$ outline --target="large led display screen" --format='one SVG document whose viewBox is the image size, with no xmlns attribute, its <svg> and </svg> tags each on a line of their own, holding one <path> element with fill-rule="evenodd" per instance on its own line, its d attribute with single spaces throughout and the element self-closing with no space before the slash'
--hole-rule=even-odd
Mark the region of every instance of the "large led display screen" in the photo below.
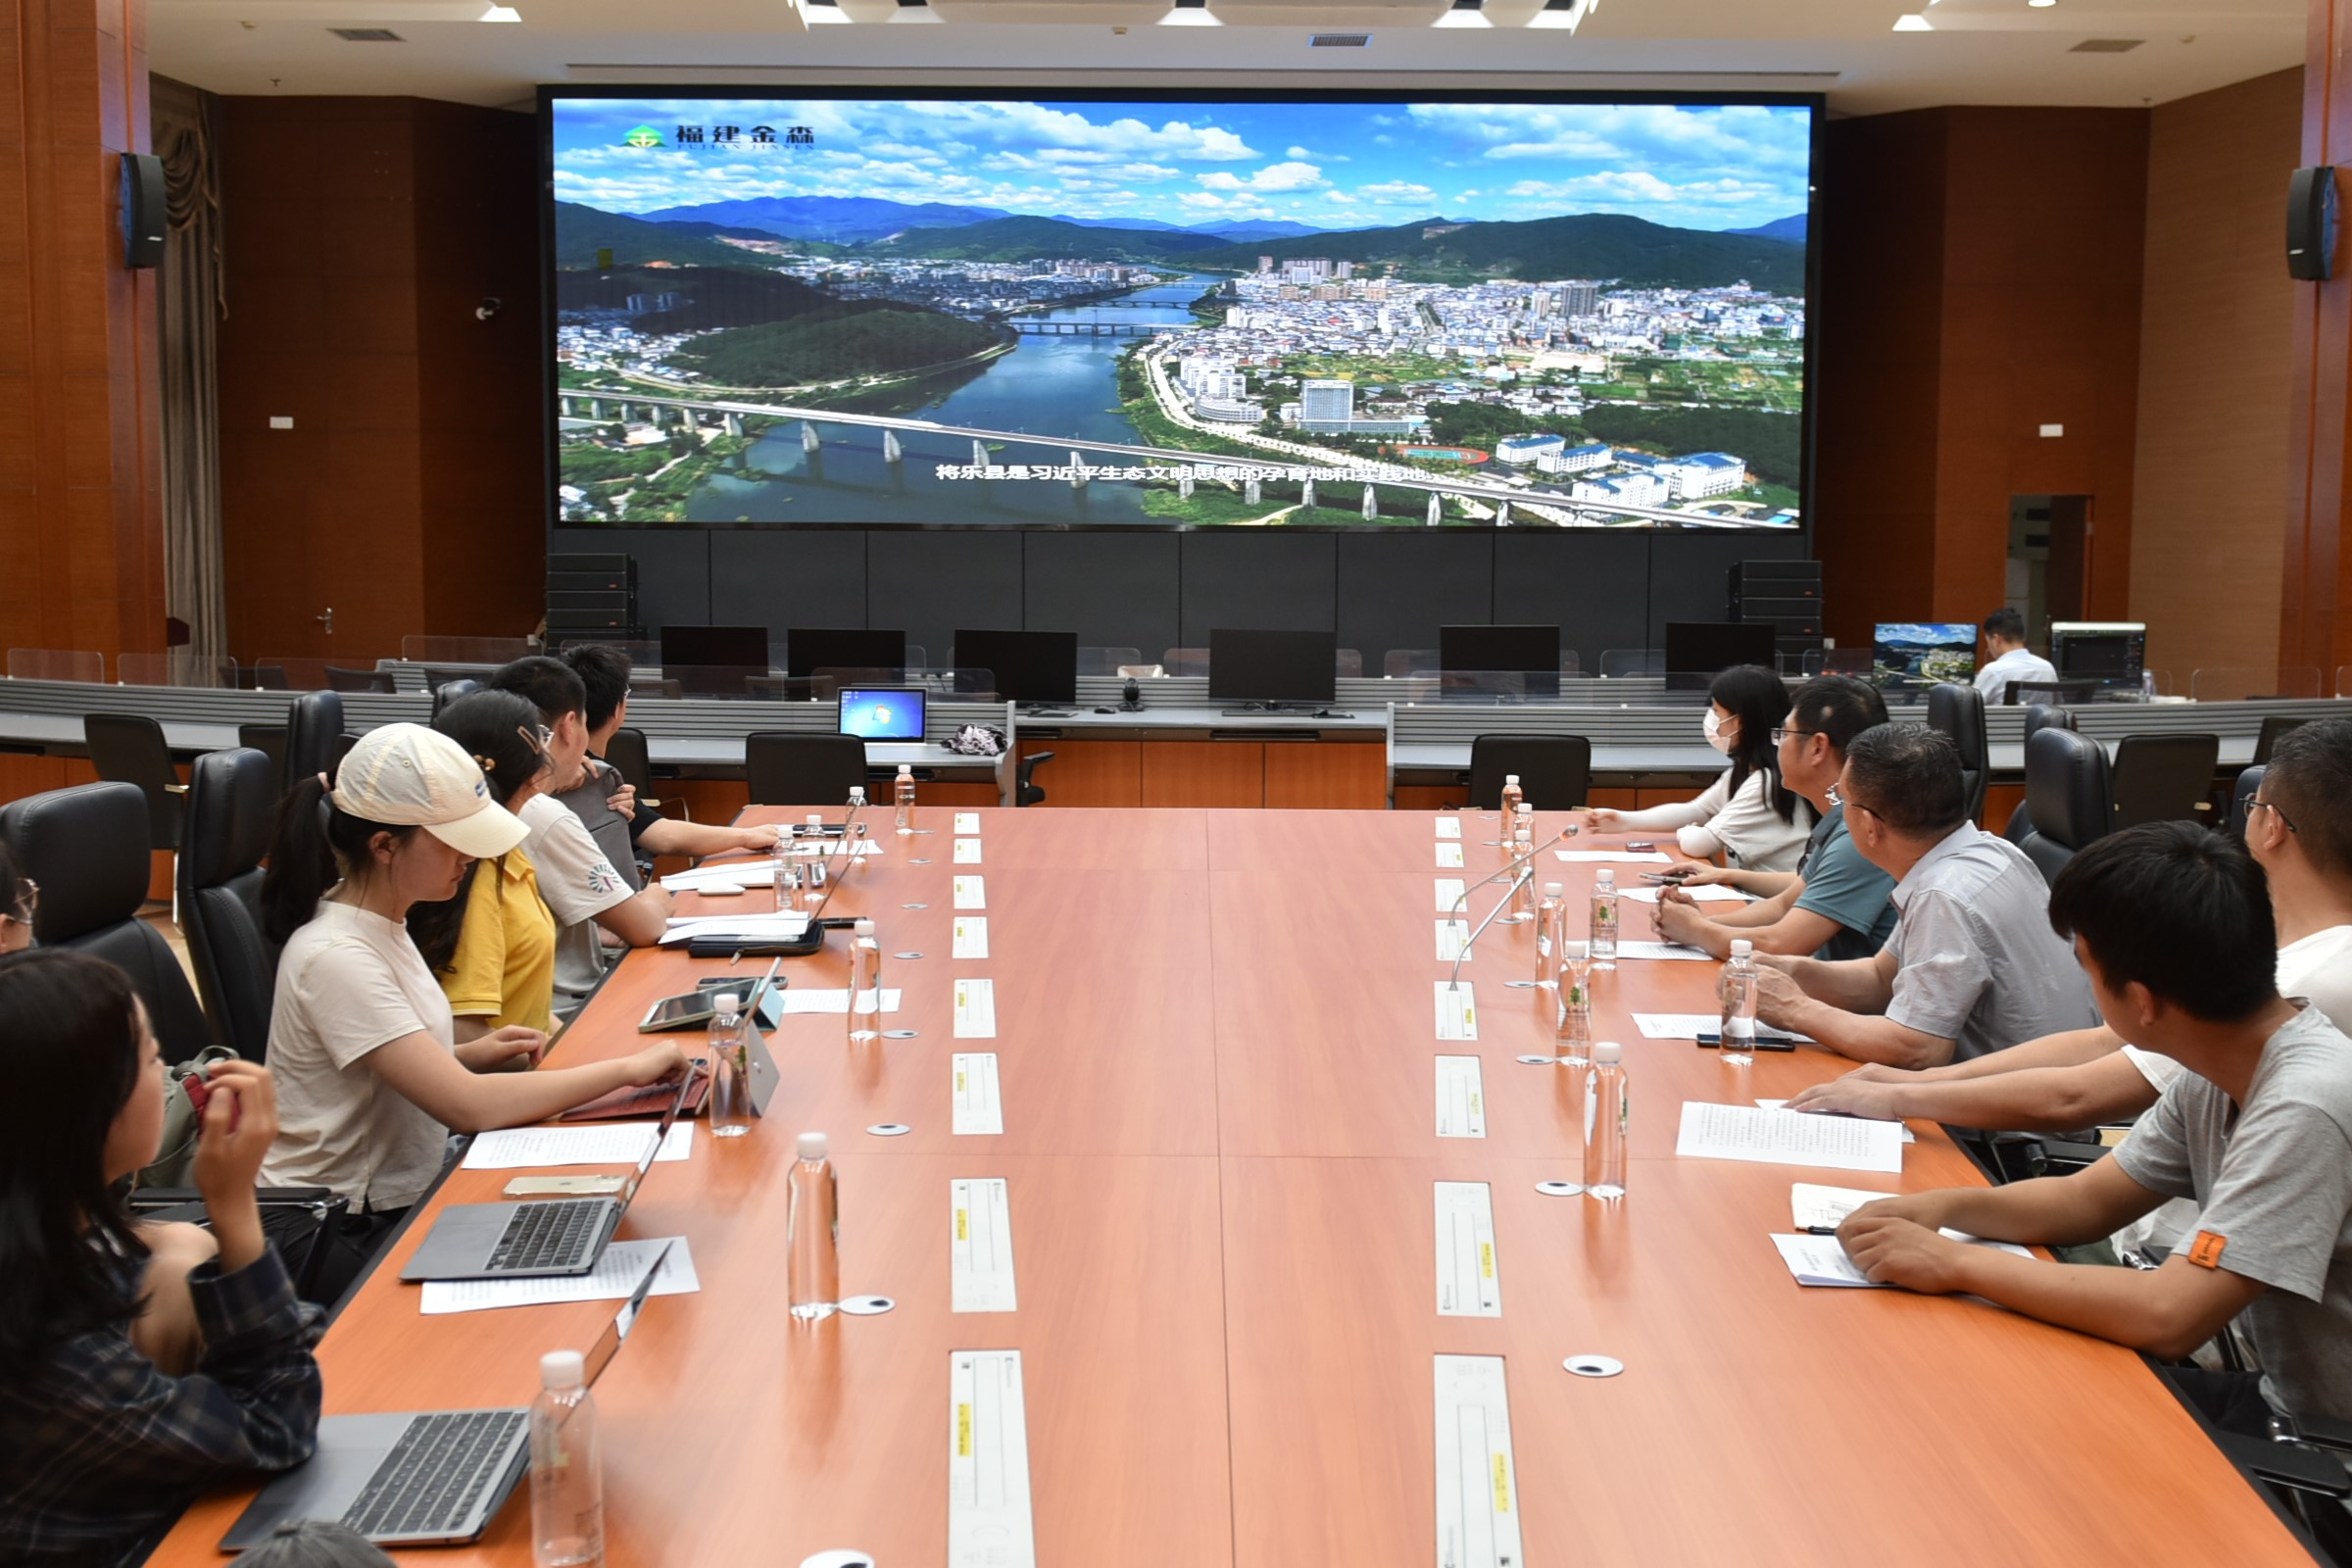
<svg viewBox="0 0 2352 1568">
<path fill-rule="evenodd" d="M 1806 474 L 1810 183 L 1818 108 L 1814 101 L 1599 101 L 1552 96 L 1200 98 L 678 96 L 544 89 L 553 514 L 559 524 L 1430 527 L 1600 527 L 1788 530 L 1802 525 Z"/>
</svg>

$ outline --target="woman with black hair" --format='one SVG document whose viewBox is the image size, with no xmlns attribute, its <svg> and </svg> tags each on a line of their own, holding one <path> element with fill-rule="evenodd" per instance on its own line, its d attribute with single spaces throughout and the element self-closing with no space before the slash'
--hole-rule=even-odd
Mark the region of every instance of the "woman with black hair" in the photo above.
<svg viewBox="0 0 2352 1568">
<path fill-rule="evenodd" d="M 409 932 L 449 1000 L 454 1015 L 454 1038 L 460 1046 L 513 1026 L 545 1036 L 551 1028 L 557 939 L 555 919 L 540 895 L 535 866 L 521 846 L 477 861 L 464 875 L 456 897 L 414 905 L 407 918 Z M 459 698 L 434 718 L 432 728 L 458 742 L 481 768 L 492 800 L 515 815 L 547 785 L 549 764 L 538 711 L 528 700 L 509 692 L 484 690 Z M 516 1054 L 509 1065 L 529 1065 L 537 1055 Z"/>
<path fill-rule="evenodd" d="M 1677 830 L 1679 847 L 1690 857 L 1708 860 L 1721 853 L 1731 864 L 1757 871 L 1794 871 L 1811 833 L 1812 810 L 1781 781 L 1775 731 L 1782 726 L 1791 708 L 1787 687 L 1779 675 L 1759 665 L 1737 665 L 1715 675 L 1701 727 L 1710 746 L 1732 758 L 1730 766 L 1718 781 L 1691 801 L 1631 811 L 1596 807 L 1590 811 L 1592 829 L 1602 832 Z"/>
<path fill-rule="evenodd" d="M 158 1046 L 128 980 L 114 966 L 76 952 L 40 950 L 0 958 L 0 1076 L 17 1103 L 30 1107 L 0 1144 L 0 1562 L 91 1566 L 128 1561 L 206 1486 L 246 1471 L 286 1469 L 311 1455 L 320 1404 L 317 1311 L 298 1302 L 280 1259 L 265 1241 L 255 1180 L 278 1127 L 271 1075 L 260 1065 L 232 1059 L 212 1066 L 192 1171 L 212 1227 L 133 1225 L 115 1185 L 155 1157 L 165 1119 L 166 1081 Z"/>
</svg>

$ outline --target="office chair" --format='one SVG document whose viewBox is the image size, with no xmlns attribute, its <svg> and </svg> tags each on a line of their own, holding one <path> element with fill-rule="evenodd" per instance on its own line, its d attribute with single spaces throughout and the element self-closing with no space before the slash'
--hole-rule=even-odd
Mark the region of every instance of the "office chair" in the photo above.
<svg viewBox="0 0 2352 1568">
<path fill-rule="evenodd" d="M 1505 774 L 1518 774 L 1526 803 L 1540 810 L 1562 810 L 1586 806 L 1591 784 L 1592 742 L 1581 736 L 1484 734 L 1474 737 L 1467 784 L 1469 802 L 1481 808 L 1500 798 Z"/>
<path fill-rule="evenodd" d="M 2279 738 L 2308 721 L 2305 717 L 2273 714 L 2262 720 L 2250 765 L 2257 767 L 2266 765 L 2271 759 Z"/>
<path fill-rule="evenodd" d="M 89 713 L 83 717 L 85 740 L 100 780 L 131 784 L 143 792 L 149 814 L 148 846 L 155 851 L 177 852 L 183 837 L 185 788 L 173 766 L 161 725 L 150 716 L 131 714 Z"/>
<path fill-rule="evenodd" d="M 269 760 L 271 772 L 273 800 L 284 793 L 286 784 L 285 757 L 288 731 L 286 725 L 242 724 L 237 726 L 238 748 L 262 752 Z"/>
<path fill-rule="evenodd" d="M 1335 675 L 1340 678 L 1360 678 L 1363 673 L 1363 657 L 1361 651 L 1354 649 L 1341 649 L 1336 652 Z"/>
<path fill-rule="evenodd" d="M 2028 742 L 2040 728 L 2051 727 L 2073 730 L 2077 728 L 2076 716 L 2071 709 L 2034 704 L 2026 709 L 2022 737 Z M 2021 798 L 2003 831 L 2003 836 L 2013 844 L 2022 845 L 2031 828 L 2030 814 L 2026 804 Z"/>
<path fill-rule="evenodd" d="M 653 794 L 649 742 L 644 731 L 624 725 L 615 730 L 608 744 L 604 759 L 620 774 L 623 781 L 633 787 L 641 798 L 650 798 Z"/>
<path fill-rule="evenodd" d="M 2004 706 L 2042 704 L 2046 705 L 2086 703 L 2094 700 L 2098 687 L 2095 681 L 2009 681 L 2004 687 Z"/>
<path fill-rule="evenodd" d="M 646 698 L 678 700 L 683 698 L 683 685 L 679 679 L 643 676 L 631 676 L 629 687 L 631 700 Z"/>
<path fill-rule="evenodd" d="M 2147 822 L 2178 819 L 2210 820 L 2210 796 L 2218 769 L 2219 736 L 2210 734 L 2129 735 L 2119 743 L 2112 767 L 2113 826 L 2118 829 Z"/>
<path fill-rule="evenodd" d="M 327 664 L 324 669 L 329 689 L 337 692 L 392 694 L 398 690 L 392 671 L 377 669 L 352 669 Z"/>
<path fill-rule="evenodd" d="M 2050 882 L 2076 854 L 2113 830 L 2113 800 L 2107 755 L 2099 743 L 2071 730 L 2051 727 L 2040 730 L 2028 739 L 2025 750 L 2026 808 L 2030 821 L 2029 831 L 2019 847 Z"/>
<path fill-rule="evenodd" d="M 337 747 L 345 724 L 340 695 L 332 691 L 314 691 L 297 698 L 289 709 L 284 778 L 289 789 L 294 782 L 316 774 L 329 774 L 342 754 Z"/>
<path fill-rule="evenodd" d="M 1037 767 L 1054 759 L 1055 754 L 1050 750 L 1021 757 L 1016 765 L 1015 805 L 1019 808 L 1043 805 L 1047 799 L 1047 791 L 1033 782 Z"/>
<path fill-rule="evenodd" d="M 187 824 L 177 869 L 181 921 L 190 961 L 215 1039 L 249 1060 L 264 1060 L 273 1006 L 273 986 L 278 951 L 266 937 L 259 903 L 276 798 L 270 759 L 258 751 L 238 749 L 201 755 L 194 760 L 186 797 Z"/>
<path fill-rule="evenodd" d="M 751 805 L 833 805 L 847 801 L 851 788 L 865 786 L 868 774 L 864 741 L 853 736 L 766 731 L 746 735 L 746 769 Z"/>
<path fill-rule="evenodd" d="M 1168 676 L 1206 676 L 1209 672 L 1209 650 L 1200 647 L 1165 649 L 1161 663 Z"/>
<path fill-rule="evenodd" d="M 239 666 L 237 672 L 237 685 L 239 689 L 267 690 L 288 690 L 289 684 L 283 665 L 256 663 L 252 665 Z"/>
<path fill-rule="evenodd" d="M 1389 678 L 1405 678 L 1413 675 L 1435 673 L 1438 667 L 1439 651 L 1435 649 L 1390 649 L 1384 657 L 1383 674 Z"/>
<path fill-rule="evenodd" d="M 2228 820 L 2228 831 L 2233 836 L 2243 840 L 2252 800 L 2258 795 L 2268 764 L 2250 765 L 2239 772 L 2232 788 L 2230 808 Z"/>
<path fill-rule="evenodd" d="M 469 677 L 456 677 L 443 681 L 431 689 L 432 716 L 437 718 L 448 706 L 466 696 L 485 689 L 480 681 Z"/>
<path fill-rule="evenodd" d="M 1989 773 L 1984 713 L 1982 696 L 1973 687 L 1941 682 L 1928 691 L 1927 724 L 1952 738 L 1961 760 L 1969 821 L 1982 818 Z"/>
</svg>

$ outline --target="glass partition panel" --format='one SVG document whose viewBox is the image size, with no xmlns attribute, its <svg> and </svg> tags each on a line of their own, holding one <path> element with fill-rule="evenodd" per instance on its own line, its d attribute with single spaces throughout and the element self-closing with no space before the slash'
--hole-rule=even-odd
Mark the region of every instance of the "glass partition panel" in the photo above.
<svg viewBox="0 0 2352 1568">
<path fill-rule="evenodd" d="M 330 689 L 327 660 L 304 656 L 266 655 L 256 662 L 260 674 L 257 683 L 264 688 L 302 691 Z"/>
<path fill-rule="evenodd" d="M 2352 696 L 2352 664 L 2338 665 L 2334 675 L 2334 694 L 2339 697 Z"/>
<path fill-rule="evenodd" d="M 2199 667 L 2191 673 L 2190 694 L 2193 701 L 2208 702 L 2318 698 L 2321 694 L 2321 670 L 2315 666 L 2255 666 Z"/>
<path fill-rule="evenodd" d="M 1082 676 L 1116 675 L 1121 665 L 1136 665 L 1142 662 L 1141 649 L 1131 647 L 1100 647 L 1080 646 L 1077 651 L 1077 673 Z"/>
<path fill-rule="evenodd" d="M 1204 647 L 1169 648 L 1163 654 L 1161 667 L 1166 674 L 1172 676 L 1195 676 L 1203 677 L 1208 674 L 1208 650 Z"/>
<path fill-rule="evenodd" d="M 1383 675 L 1393 679 L 1416 675 L 1431 674 L 1437 671 L 1440 655 L 1438 649 L 1392 649 L 1387 652 L 1384 659 Z"/>
<path fill-rule="evenodd" d="M 238 667 L 232 660 L 207 658 L 182 651 L 141 654 L 125 653 L 117 658 L 117 681 L 125 685 L 210 689 L 233 689 L 237 684 Z"/>
<path fill-rule="evenodd" d="M 1616 649 L 1603 651 L 1600 657 L 1600 673 L 1603 678 L 1661 675 L 1665 673 L 1664 652 L 1660 649 Z"/>
<path fill-rule="evenodd" d="M 36 680 L 104 683 L 104 660 L 97 651 L 60 650 L 11 648 L 6 652 L 7 673 L 10 678 Z"/>
<path fill-rule="evenodd" d="M 482 637 L 430 634 L 410 634 L 401 639 L 401 657 L 404 661 L 422 662 L 502 664 L 539 651 L 525 639 L 517 637 Z"/>
<path fill-rule="evenodd" d="M 1556 668 L 1531 671 L 1443 670 L 1434 672 L 1436 695 L 1443 702 L 1509 704 L 1553 702 L 1559 700 L 1562 678 Z"/>
</svg>

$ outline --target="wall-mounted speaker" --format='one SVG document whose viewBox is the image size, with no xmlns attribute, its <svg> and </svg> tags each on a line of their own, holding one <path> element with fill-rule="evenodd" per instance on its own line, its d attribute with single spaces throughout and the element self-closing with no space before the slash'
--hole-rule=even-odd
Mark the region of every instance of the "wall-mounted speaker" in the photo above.
<svg viewBox="0 0 2352 1568">
<path fill-rule="evenodd" d="M 2332 167 L 2321 166 L 2296 170 L 2291 176 L 2287 221 L 2287 259 L 2290 277 L 2300 280 L 2324 281 L 2331 278 L 2336 242 L 2336 172 Z"/>
<path fill-rule="evenodd" d="M 148 269 L 160 266 L 164 256 L 168 224 L 164 171 L 160 157 L 128 153 L 121 156 L 121 218 L 126 269 Z"/>
</svg>

